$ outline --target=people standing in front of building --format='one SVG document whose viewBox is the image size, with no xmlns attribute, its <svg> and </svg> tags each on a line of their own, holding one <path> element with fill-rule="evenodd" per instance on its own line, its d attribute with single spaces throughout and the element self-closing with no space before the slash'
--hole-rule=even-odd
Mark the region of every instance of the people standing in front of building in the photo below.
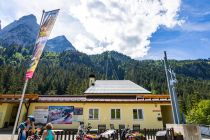
<svg viewBox="0 0 210 140">
<path fill-rule="evenodd" d="M 84 127 L 84 122 L 80 122 L 80 124 L 78 128 L 76 139 L 77 140 L 83 140 L 84 138 L 85 133 L 86 135 L 85 125 Z"/>
<path fill-rule="evenodd" d="M 56 140 L 55 135 L 55 133 L 51 130 L 53 129 L 53 125 L 51 123 L 47 123 L 49 124 L 46 124 L 45 128 L 46 126 L 46 130 L 43 132 L 42 139 L 43 140 Z"/>
<path fill-rule="evenodd" d="M 35 129 L 35 128 L 34 124 L 35 120 L 34 116 L 28 116 L 26 121 L 21 123 L 19 126 L 19 133 L 18 140 L 26 140 L 29 134 L 29 132 L 34 133 Z"/>
</svg>

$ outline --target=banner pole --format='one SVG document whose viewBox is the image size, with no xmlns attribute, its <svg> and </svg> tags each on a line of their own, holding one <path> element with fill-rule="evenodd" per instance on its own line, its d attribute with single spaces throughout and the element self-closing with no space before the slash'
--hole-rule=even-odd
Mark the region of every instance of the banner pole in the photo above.
<svg viewBox="0 0 210 140">
<path fill-rule="evenodd" d="M 12 134 L 11 139 L 12 140 L 14 140 L 14 137 L 15 133 L 19 118 L 20 115 L 23 102 L 25 93 L 28 83 L 28 79 L 26 79 L 24 85 L 24 87 L 22 93 L 21 99 L 18 110 L 15 122 Z"/>
<path fill-rule="evenodd" d="M 26 75 L 26 79 L 25 81 L 19 106 L 18 111 L 15 122 L 11 138 L 11 140 L 14 140 L 15 131 L 17 127 L 18 122 L 21 111 L 22 106 L 26 89 L 28 84 L 29 79 L 31 79 L 32 78 L 39 61 L 41 55 L 48 38 L 53 27 L 59 11 L 59 9 L 56 9 L 58 10 L 53 12 L 55 13 L 48 13 L 45 15 L 44 16 L 45 12 L 43 9 L 42 18 L 41 16 L 41 21 L 39 29 L 39 33 L 36 40 L 33 55 L 31 61 L 30 68 L 27 70 Z"/>
<path fill-rule="evenodd" d="M 11 139 L 12 140 L 14 140 L 15 131 L 17 127 L 18 122 L 22 107 L 22 105 L 24 97 L 28 82 L 29 79 L 27 77 L 24 84 L 24 87 L 22 93 L 21 99 L 18 110 L 15 122 L 12 134 Z M 40 24 L 41 25 L 43 19 L 43 15 L 45 11 L 43 10 Z M 39 33 L 38 34 L 36 39 L 37 41 L 37 39 L 39 35 Z M 39 28 L 39 32 L 40 32 L 40 26 Z M 35 41 L 35 45 L 34 46 L 36 45 L 36 41 Z M 34 48 L 35 50 L 35 47 Z"/>
</svg>

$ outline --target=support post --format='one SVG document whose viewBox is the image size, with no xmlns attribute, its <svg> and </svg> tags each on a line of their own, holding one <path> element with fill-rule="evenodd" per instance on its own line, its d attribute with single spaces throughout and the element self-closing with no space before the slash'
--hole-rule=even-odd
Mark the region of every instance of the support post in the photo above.
<svg viewBox="0 0 210 140">
<path fill-rule="evenodd" d="M 28 102 L 29 103 L 25 103 L 26 112 L 25 119 L 28 115 L 28 113 L 31 102 L 30 98 Z"/>
<path fill-rule="evenodd" d="M 12 140 L 14 140 L 14 137 L 18 122 L 21 111 L 22 106 L 24 98 L 25 92 L 28 84 L 28 80 L 27 78 L 24 84 L 24 88 L 23 89 L 21 98 L 19 106 L 18 111 L 15 122 L 12 134 L 11 139 Z"/>
</svg>

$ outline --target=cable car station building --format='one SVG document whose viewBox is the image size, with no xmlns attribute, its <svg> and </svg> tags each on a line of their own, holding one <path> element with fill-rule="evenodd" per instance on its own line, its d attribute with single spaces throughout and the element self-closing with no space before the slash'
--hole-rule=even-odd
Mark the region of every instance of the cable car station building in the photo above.
<svg viewBox="0 0 210 140">
<path fill-rule="evenodd" d="M 90 76 L 89 83 L 89 87 L 82 96 L 57 95 L 53 96 L 49 95 L 41 95 L 33 94 L 25 95 L 24 102 L 20 115 L 19 122 L 24 121 L 28 115 L 34 115 L 36 119 L 36 123 L 43 123 L 52 122 L 55 129 L 77 129 L 80 122 L 84 122 L 87 127 L 88 124 L 92 126 L 92 128 L 97 129 L 99 125 L 105 125 L 108 130 L 112 124 L 116 130 L 120 125 L 123 126 L 132 128 L 134 124 L 135 125 L 140 125 L 140 128 L 161 128 L 165 127 L 166 123 L 173 123 L 172 113 L 170 99 L 169 95 L 157 95 L 151 94 L 151 92 L 136 84 L 131 81 L 127 80 L 95 80 L 95 76 Z M 15 125 L 14 124 L 21 95 L 0 95 L 0 128 L 2 128 Z"/>
</svg>

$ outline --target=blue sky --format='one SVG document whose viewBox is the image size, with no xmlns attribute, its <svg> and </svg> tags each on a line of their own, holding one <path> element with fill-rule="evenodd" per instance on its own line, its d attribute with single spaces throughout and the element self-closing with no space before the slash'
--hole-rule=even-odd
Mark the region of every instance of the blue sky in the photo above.
<svg viewBox="0 0 210 140">
<path fill-rule="evenodd" d="M 159 59 L 163 56 L 163 52 L 165 49 L 168 53 L 168 57 L 175 59 L 191 59 L 206 58 L 210 58 L 210 1 L 208 0 L 183 0 L 181 4 L 181 6 L 179 14 L 179 18 L 183 19 L 185 21 L 181 26 L 177 26 L 171 29 L 165 28 L 167 27 L 162 26 L 152 35 L 151 40 L 151 45 L 150 43 L 151 48 L 148 52 L 148 54 L 143 58 L 152 58 Z"/>
<path fill-rule="evenodd" d="M 29 0 L 4 0 L 0 2 L 0 17 L 3 27 L 25 15 L 34 14 L 37 18 L 37 22 L 39 23 L 43 9 L 50 10 L 59 8 L 60 12 L 50 37 L 51 38 L 61 35 L 65 35 L 70 42 L 74 45 L 77 50 L 89 54 L 95 54 L 113 50 L 124 54 L 136 59 L 162 59 L 164 50 L 168 52 L 168 57 L 174 59 L 189 59 L 210 58 L 210 0 L 127 0 L 111 0 L 107 1 L 101 0 Z"/>
</svg>

